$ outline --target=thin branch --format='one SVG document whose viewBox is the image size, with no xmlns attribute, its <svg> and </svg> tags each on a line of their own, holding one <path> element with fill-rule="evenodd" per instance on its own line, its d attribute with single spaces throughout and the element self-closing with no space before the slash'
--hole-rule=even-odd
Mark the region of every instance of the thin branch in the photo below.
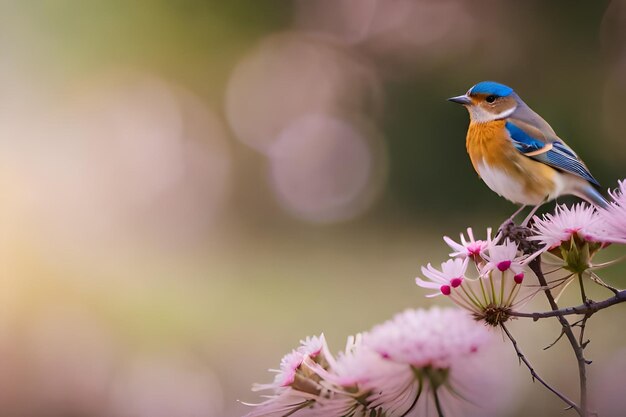
<svg viewBox="0 0 626 417">
<path fill-rule="evenodd" d="M 564 330 L 562 328 L 561 331 L 559 335 L 552 343 L 547 346 L 543 348 L 543 350 L 547 350 L 551 348 L 558 343 L 558 342 L 565 334 Z"/>
<path fill-rule="evenodd" d="M 600 285 L 606 288 L 612 292 L 616 295 L 619 293 L 619 290 L 611 286 L 606 283 L 592 270 L 589 271 L 589 276 L 591 280 Z"/>
<path fill-rule="evenodd" d="M 520 317 L 531 318 L 535 321 L 544 318 L 572 315 L 591 315 L 598 311 L 619 303 L 626 302 L 626 290 L 621 290 L 614 296 L 605 300 L 597 302 L 591 302 L 577 306 L 559 309 L 546 312 L 534 313 L 526 313 L 513 311 L 509 312 L 511 316 Z"/>
<path fill-rule="evenodd" d="M 580 406 L 576 410 L 581 417 L 588 417 L 587 402 L 586 369 L 587 362 L 584 357 L 583 349 L 579 344 L 573 332 L 570 324 L 564 316 L 558 312 L 560 310 L 547 284 L 545 277 L 542 272 L 541 265 L 540 256 L 530 262 L 529 266 L 538 278 L 539 282 L 545 289 L 544 291 L 552 310 L 557 312 L 556 317 L 557 317 L 568 340 L 574 352 L 577 361 L 579 373 L 580 399 Z"/>
<path fill-rule="evenodd" d="M 591 317 L 591 314 L 585 314 L 584 316 L 579 322 L 580 331 L 579 338 L 578 342 L 580 347 L 584 350 L 589 343 L 590 343 L 590 339 L 585 340 L 585 332 L 587 320 Z M 591 364 L 591 361 L 587 360 L 586 361 L 587 364 Z"/>
<path fill-rule="evenodd" d="M 574 409 L 578 414 L 583 415 L 581 410 L 578 405 L 563 394 L 550 385 L 543 379 L 538 375 L 530 363 L 522 352 L 518 346 L 516 339 L 514 338 L 505 325 L 502 322 L 501 326 L 511 342 L 515 350 L 520 361 L 524 363 L 529 370 L 531 375 L 533 379 L 538 381 L 544 386 L 558 397 L 569 406 L 568 408 Z"/>
</svg>

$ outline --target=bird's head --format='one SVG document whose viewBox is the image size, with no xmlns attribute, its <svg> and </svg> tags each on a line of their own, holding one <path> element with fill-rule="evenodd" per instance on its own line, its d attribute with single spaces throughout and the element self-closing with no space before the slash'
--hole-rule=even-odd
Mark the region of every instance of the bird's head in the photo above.
<svg viewBox="0 0 626 417">
<path fill-rule="evenodd" d="M 466 94 L 449 98 L 448 100 L 465 106 L 468 110 L 472 121 L 480 123 L 503 119 L 511 115 L 516 109 L 518 105 L 518 98 L 513 89 L 505 85 L 491 81 L 484 81 L 475 85 L 468 90 Z"/>
</svg>

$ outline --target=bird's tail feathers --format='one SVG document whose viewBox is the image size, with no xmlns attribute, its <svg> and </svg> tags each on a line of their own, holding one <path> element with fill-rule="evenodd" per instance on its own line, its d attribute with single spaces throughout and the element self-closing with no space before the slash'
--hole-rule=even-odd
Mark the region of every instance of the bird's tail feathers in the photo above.
<svg viewBox="0 0 626 417">
<path fill-rule="evenodd" d="M 605 197 L 591 184 L 587 184 L 579 189 L 577 195 L 590 203 L 591 203 L 600 208 L 605 208 L 609 206 L 609 203 Z"/>
</svg>

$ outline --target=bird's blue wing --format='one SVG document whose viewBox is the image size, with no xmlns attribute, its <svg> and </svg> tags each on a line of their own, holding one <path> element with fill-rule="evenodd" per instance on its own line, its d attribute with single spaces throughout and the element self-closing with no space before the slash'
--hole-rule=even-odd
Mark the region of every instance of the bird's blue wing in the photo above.
<svg viewBox="0 0 626 417">
<path fill-rule="evenodd" d="M 545 142 L 535 137 L 528 133 L 520 127 L 512 122 L 507 121 L 505 126 L 513 143 L 517 150 L 524 154 L 533 152 L 538 151 L 542 149 L 546 146 Z"/>
<path fill-rule="evenodd" d="M 533 132 L 528 129 L 524 129 L 523 124 L 507 121 L 505 126 L 516 149 L 521 153 L 533 159 L 548 165 L 561 171 L 567 172 L 578 176 L 597 186 L 600 186 L 585 165 L 571 149 L 561 141 L 557 140 L 546 142 L 540 138 L 541 134 L 539 131 Z"/>
</svg>

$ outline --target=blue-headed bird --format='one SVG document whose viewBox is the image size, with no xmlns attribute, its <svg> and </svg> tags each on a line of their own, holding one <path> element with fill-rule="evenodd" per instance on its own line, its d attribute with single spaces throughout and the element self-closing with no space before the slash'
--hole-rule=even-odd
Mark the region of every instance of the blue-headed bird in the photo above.
<svg viewBox="0 0 626 417">
<path fill-rule="evenodd" d="M 511 216 L 510 221 L 527 205 L 534 205 L 535 209 L 531 214 L 543 203 L 563 195 L 574 195 L 600 207 L 606 207 L 608 203 L 598 190 L 600 186 L 578 155 L 558 136 L 547 122 L 525 104 L 512 88 L 496 82 L 483 81 L 470 88 L 466 94 L 447 99 L 464 106 L 469 110 L 470 122 L 466 138 L 467 151 L 475 170 L 491 190 L 522 207 Z"/>
</svg>

